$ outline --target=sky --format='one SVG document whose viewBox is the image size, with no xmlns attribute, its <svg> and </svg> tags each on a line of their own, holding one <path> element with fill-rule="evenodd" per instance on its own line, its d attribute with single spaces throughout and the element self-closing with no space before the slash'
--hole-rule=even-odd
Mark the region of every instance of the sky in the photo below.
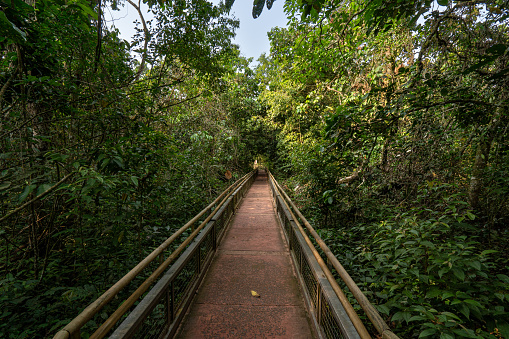
<svg viewBox="0 0 509 339">
<path fill-rule="evenodd" d="M 268 39 L 267 34 L 273 27 L 286 27 L 287 20 L 283 10 L 284 0 L 276 0 L 270 10 L 264 9 L 262 13 L 257 19 L 253 19 L 252 14 L 252 1 L 248 0 L 236 0 L 232 8 L 231 12 L 236 18 L 240 20 L 240 26 L 237 31 L 237 35 L 234 42 L 240 46 L 241 53 L 246 57 L 252 57 L 256 61 L 259 56 L 264 52 L 268 54 L 270 48 L 270 44 Z"/>
<path fill-rule="evenodd" d="M 234 43 L 240 46 L 241 54 L 245 57 L 252 57 L 255 62 L 262 53 L 268 54 L 270 49 L 270 44 L 266 33 L 274 27 L 286 27 L 287 20 L 283 10 L 284 0 L 276 0 L 270 10 L 264 9 L 261 15 L 257 19 L 253 19 L 252 14 L 252 0 L 236 0 L 233 6 L 230 14 L 240 20 L 240 27 L 237 29 Z M 137 11 L 127 3 L 120 11 L 112 11 L 111 9 L 105 12 L 105 18 L 111 28 L 112 23 L 118 28 L 121 34 L 121 38 L 131 42 L 131 38 L 135 33 L 133 21 L 139 19 Z M 151 16 L 147 15 L 144 20 L 149 20 Z"/>
</svg>

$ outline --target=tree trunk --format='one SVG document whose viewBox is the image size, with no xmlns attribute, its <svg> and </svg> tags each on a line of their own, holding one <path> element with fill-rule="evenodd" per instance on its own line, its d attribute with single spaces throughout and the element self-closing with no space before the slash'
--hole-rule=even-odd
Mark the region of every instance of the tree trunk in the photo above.
<svg viewBox="0 0 509 339">
<path fill-rule="evenodd" d="M 491 142 L 493 138 L 488 136 L 480 142 L 477 148 L 476 155 L 471 177 L 469 191 L 469 201 L 472 208 L 477 209 L 479 205 L 479 198 L 481 194 L 483 185 L 483 180 L 484 170 L 487 164 L 490 150 L 491 146 Z"/>
<path fill-rule="evenodd" d="M 483 183 L 484 171 L 487 165 L 492 144 L 496 131 L 502 120 L 501 117 L 503 108 L 497 107 L 493 118 L 488 127 L 485 135 L 481 139 L 477 147 L 475 159 L 472 171 L 472 175 L 470 181 L 470 185 L 468 194 L 469 196 L 469 202 L 472 208 L 477 209 L 479 206 L 479 199 L 483 189 Z"/>
</svg>

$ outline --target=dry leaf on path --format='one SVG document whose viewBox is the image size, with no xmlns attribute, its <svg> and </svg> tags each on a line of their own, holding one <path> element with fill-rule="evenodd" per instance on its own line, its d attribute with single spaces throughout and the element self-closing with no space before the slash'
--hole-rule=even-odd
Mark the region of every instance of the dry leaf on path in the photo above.
<svg viewBox="0 0 509 339">
<path fill-rule="evenodd" d="M 251 293 L 253 297 L 261 298 L 260 297 L 260 295 L 256 292 L 252 290 Z"/>
</svg>

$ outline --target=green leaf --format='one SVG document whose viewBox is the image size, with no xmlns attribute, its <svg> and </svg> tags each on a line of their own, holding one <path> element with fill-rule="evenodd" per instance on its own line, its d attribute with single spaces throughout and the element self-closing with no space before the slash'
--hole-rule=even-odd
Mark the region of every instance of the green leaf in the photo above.
<svg viewBox="0 0 509 339">
<path fill-rule="evenodd" d="M 375 305 L 375 307 L 379 312 L 384 314 L 389 315 L 390 311 L 388 307 L 385 305 Z"/>
<path fill-rule="evenodd" d="M 478 301 L 470 299 L 468 299 L 464 300 L 465 303 L 478 307 L 482 307 L 482 306 Z"/>
<path fill-rule="evenodd" d="M 20 203 L 24 201 L 27 197 L 37 186 L 37 185 L 32 184 L 34 185 L 29 185 L 25 187 L 24 191 L 19 195 L 18 199 L 18 203 Z"/>
<path fill-rule="evenodd" d="M 0 183 L 0 190 L 4 190 L 10 187 L 11 183 L 12 182 L 7 181 L 5 182 Z"/>
<path fill-rule="evenodd" d="M 465 279 L 465 274 L 463 270 L 457 268 L 453 268 L 451 269 L 453 273 L 459 280 L 464 281 Z"/>
<path fill-rule="evenodd" d="M 461 328 L 463 329 L 453 329 L 452 331 L 456 334 L 460 335 L 461 337 L 470 338 L 479 338 L 475 333 L 473 330 L 469 329 Z"/>
<path fill-rule="evenodd" d="M 36 196 L 38 196 L 45 192 L 50 188 L 53 186 L 50 184 L 43 184 L 39 186 L 37 190 Z"/>
<path fill-rule="evenodd" d="M 124 237 L 124 230 L 122 230 L 119 235 L 118 238 L 118 243 L 121 243 Z"/>
<path fill-rule="evenodd" d="M 124 163 L 122 158 L 117 156 L 115 156 L 112 161 L 114 163 L 120 168 L 123 169 L 124 167 Z"/>
<path fill-rule="evenodd" d="M 15 41 L 20 41 L 20 38 L 25 41 L 26 41 L 26 33 L 22 31 L 8 19 L 3 11 L 0 11 L 0 32 L 3 32 L 3 34 L 8 34 L 8 38 L 9 38 Z"/>
<path fill-rule="evenodd" d="M 428 241 L 422 241 L 420 244 L 426 247 L 433 248 L 435 248 L 435 246 L 432 242 Z"/>
<path fill-rule="evenodd" d="M 95 20 L 99 19 L 98 18 L 98 14 L 91 9 L 88 5 L 81 3 L 76 3 L 76 5 L 80 7 L 85 15 L 89 15 Z"/>
<path fill-rule="evenodd" d="M 403 318 L 403 311 L 402 313 L 401 311 L 396 313 L 392 316 L 391 321 L 401 321 Z"/>
<path fill-rule="evenodd" d="M 138 178 L 135 176 L 131 176 L 131 178 L 130 176 L 131 180 L 135 186 L 138 186 L 139 182 L 138 184 Z"/>
<path fill-rule="evenodd" d="M 442 294 L 443 291 L 438 288 L 434 287 L 433 288 L 429 290 L 426 294 L 426 298 L 433 298 L 437 297 Z"/>
<path fill-rule="evenodd" d="M 410 312 L 405 311 L 402 311 L 395 313 L 391 319 L 393 321 L 403 320 L 407 322 L 408 323 L 412 317 Z"/>
<path fill-rule="evenodd" d="M 440 338 L 441 339 L 453 339 L 456 337 L 453 335 L 445 333 L 441 333 Z"/>
<path fill-rule="evenodd" d="M 481 270 L 481 263 L 478 261 L 467 261 L 467 264 L 472 267 L 478 270 Z"/>
<path fill-rule="evenodd" d="M 448 0 L 437 0 L 438 4 L 442 6 L 447 6 L 448 4 Z"/>
<path fill-rule="evenodd" d="M 262 12 L 265 4 L 265 0 L 254 0 L 253 4 L 252 15 L 254 19 L 258 18 Z"/>
<path fill-rule="evenodd" d="M 462 313 L 468 320 L 469 318 L 470 312 L 470 308 L 466 305 L 463 303 L 462 303 L 458 306 L 459 308 L 460 313 Z"/>
<path fill-rule="evenodd" d="M 445 315 L 450 318 L 456 319 L 457 320 L 461 320 L 458 316 L 450 312 L 443 312 L 440 314 Z"/>
<path fill-rule="evenodd" d="M 498 274 L 497 277 L 499 279 L 504 282 L 504 283 L 509 284 L 509 277 L 506 275 L 502 274 Z"/>
<path fill-rule="evenodd" d="M 494 295 L 502 301 L 504 300 L 505 296 L 503 293 L 495 293 Z"/>
<path fill-rule="evenodd" d="M 412 316 L 408 321 L 408 322 L 415 321 L 425 320 L 428 319 L 424 316 L 419 315 L 415 316 Z"/>
<path fill-rule="evenodd" d="M 427 337 L 435 334 L 436 332 L 437 334 L 437 330 L 435 329 L 427 329 L 423 331 L 422 331 L 419 336 L 419 338 Z"/>
<path fill-rule="evenodd" d="M 444 291 L 444 293 L 442 295 L 442 300 L 444 300 L 453 296 L 454 296 L 454 293 L 448 292 L 449 291 Z"/>
<path fill-rule="evenodd" d="M 438 272 L 438 274 L 439 278 L 440 278 L 451 269 L 448 267 L 445 267 L 441 268 Z"/>
<path fill-rule="evenodd" d="M 233 5 L 235 0 L 225 0 L 225 4 L 227 9 L 229 10 L 231 9 Z"/>
</svg>

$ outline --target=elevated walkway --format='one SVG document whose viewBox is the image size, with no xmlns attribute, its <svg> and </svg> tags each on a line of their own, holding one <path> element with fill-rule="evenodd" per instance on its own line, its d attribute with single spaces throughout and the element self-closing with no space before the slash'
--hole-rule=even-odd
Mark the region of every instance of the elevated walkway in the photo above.
<svg viewBox="0 0 509 339">
<path fill-rule="evenodd" d="M 75 339 L 83 337 L 94 339 L 108 337 L 114 339 L 137 338 L 322 338 L 372 339 L 372 337 L 343 291 L 346 286 L 369 319 L 377 338 L 398 339 L 325 243 L 269 172 L 254 170 L 237 180 L 204 209 L 174 233 L 56 334 L 54 339 Z M 126 299 L 118 298 L 119 292 L 128 286 L 135 291 Z M 338 276 L 345 287 L 340 287 Z M 104 321 L 105 314 L 110 316 Z"/>
<path fill-rule="evenodd" d="M 290 256 L 275 215 L 269 185 L 267 181 L 267 173 L 261 171 L 246 195 L 230 226 L 204 279 L 176 337 L 181 338 L 315 338 L 306 309 L 302 293 L 292 265 Z"/>
</svg>

